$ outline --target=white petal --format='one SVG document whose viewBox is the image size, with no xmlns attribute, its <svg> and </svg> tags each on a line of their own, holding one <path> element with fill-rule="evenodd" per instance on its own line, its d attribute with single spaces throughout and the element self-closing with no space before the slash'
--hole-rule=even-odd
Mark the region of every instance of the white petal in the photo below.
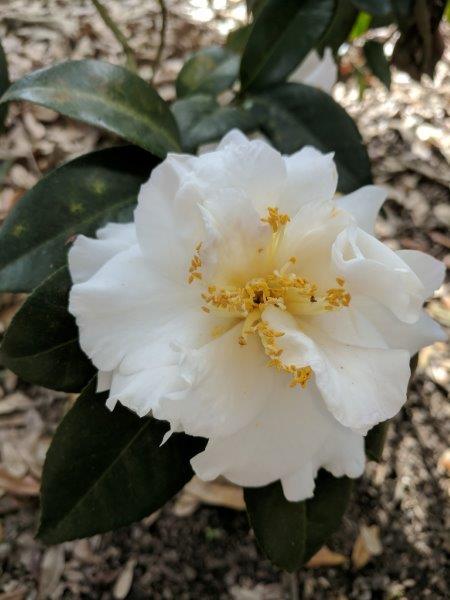
<svg viewBox="0 0 450 600">
<path fill-rule="evenodd" d="M 336 199 L 336 205 L 342 209 L 350 213 L 355 219 L 358 226 L 369 234 L 374 235 L 374 230 L 375 220 L 382 205 L 385 201 L 387 197 L 387 191 L 377 186 L 369 185 L 363 187 L 348 195 Z"/>
<path fill-rule="evenodd" d="M 213 197 L 205 201 L 200 208 L 204 221 L 207 238 L 201 249 L 201 257 L 203 261 L 202 270 L 204 280 L 213 281 L 215 285 L 229 285 L 230 281 L 242 282 L 253 278 L 260 271 L 263 258 L 260 250 L 269 244 L 272 232 L 271 228 L 262 222 L 259 215 L 254 206 L 241 190 L 225 189 Z"/>
<path fill-rule="evenodd" d="M 110 394 L 107 403 L 108 408 L 112 410 L 118 401 L 141 417 L 148 415 L 151 410 L 156 411 L 163 396 L 182 387 L 184 383 L 180 380 L 177 364 L 171 365 L 164 364 L 165 358 L 161 356 L 146 368 L 135 372 L 128 373 L 119 366 L 113 373 Z"/>
<path fill-rule="evenodd" d="M 276 391 L 276 385 L 279 374 L 273 369 L 267 369 L 267 357 L 255 336 L 249 336 L 247 346 L 240 346 L 238 342 L 242 327 L 242 322 L 221 336 L 196 350 L 188 349 L 181 349 L 179 367 L 180 375 L 187 385 L 178 393 L 170 394 L 161 401 L 158 411 L 153 413 L 159 418 L 170 421 L 172 425 L 180 426 L 189 434 L 207 437 L 228 435 L 245 426 L 262 410 L 267 402 L 271 401 Z"/>
<path fill-rule="evenodd" d="M 315 484 L 314 480 L 317 474 L 317 467 L 313 467 L 312 462 L 307 462 L 300 470 L 281 479 L 281 481 L 283 492 L 287 500 L 293 502 L 313 497 Z"/>
<path fill-rule="evenodd" d="M 422 348 L 432 344 L 437 341 L 446 341 L 448 336 L 441 326 L 432 319 L 425 311 L 421 311 L 420 317 L 416 323 L 410 324 L 402 322 L 383 306 L 377 302 L 367 297 L 362 297 L 356 296 L 352 301 L 352 305 L 358 309 L 376 328 L 384 340 L 388 347 L 396 349 L 406 349 L 411 357 Z"/>
<path fill-rule="evenodd" d="M 99 371 L 97 375 L 97 393 L 99 393 L 110 390 L 112 381 L 112 377 L 113 373 L 112 371 Z"/>
<path fill-rule="evenodd" d="M 337 67 L 330 48 L 325 48 L 323 60 L 315 50 L 311 51 L 300 65 L 289 78 L 289 81 L 296 83 L 302 83 L 316 87 L 329 94 L 337 80 Z"/>
<path fill-rule="evenodd" d="M 375 424 L 393 417 L 400 409 L 406 399 L 406 391 L 410 373 L 409 366 L 409 353 L 405 351 L 370 347 L 366 348 L 337 342 L 307 321 L 301 321 L 301 330 L 297 320 L 287 313 L 270 306 L 263 312 L 263 317 L 273 329 L 285 333 L 277 341 L 278 346 L 283 350 L 282 359 L 285 364 L 292 364 L 299 367 L 310 366 L 314 373 L 316 383 L 329 409 L 341 424 L 363 434 Z M 369 340 L 371 346 L 374 340 Z"/>
<path fill-rule="evenodd" d="M 240 190 L 255 207 L 261 216 L 266 215 L 268 206 L 278 206 L 280 195 L 285 185 L 286 179 L 286 170 L 284 161 L 280 153 L 265 141 L 260 139 L 249 140 L 239 132 L 234 131 L 226 136 L 215 152 L 211 152 L 204 154 L 197 159 L 195 173 L 204 188 L 204 197 L 210 197 L 220 190 L 227 188 Z"/>
<path fill-rule="evenodd" d="M 174 339 L 179 339 L 185 343 L 191 342 L 211 334 L 205 329 L 205 315 L 200 311 L 198 292 L 187 285 L 177 287 L 169 280 L 154 272 L 136 245 L 126 251 L 119 253 L 109 261 L 88 281 L 73 286 L 70 296 L 69 310 L 76 318 L 80 331 L 80 343 L 82 348 L 100 370 L 113 371 L 125 357 L 129 357 L 136 351 L 142 352 L 146 347 L 157 343 L 162 353 Z"/>
<path fill-rule="evenodd" d="M 135 212 L 136 227 L 139 244 L 148 262 L 164 276 L 180 283 L 186 280 L 189 265 L 197 244 L 204 239 L 203 223 L 198 208 L 198 204 L 202 197 L 200 188 L 193 173 L 196 157 L 169 154 L 167 158 L 152 171 L 149 181 L 142 186 L 138 198 L 138 206 Z"/>
<path fill-rule="evenodd" d="M 280 209 L 293 217 L 304 206 L 308 204 L 314 205 L 318 203 L 331 200 L 334 196 L 336 189 L 338 176 L 333 154 L 324 154 L 312 147 L 308 146 L 291 155 L 284 157 L 287 174 L 287 182 L 280 201 Z"/>
<path fill-rule="evenodd" d="M 424 287 L 416 275 L 398 255 L 385 245 L 359 228 L 349 227 L 338 235 L 332 249 L 332 255 L 335 268 L 346 281 L 346 289 L 352 294 L 363 294 L 377 300 L 389 308 L 399 319 L 411 323 L 417 321 L 423 303 Z"/>
<path fill-rule="evenodd" d="M 425 253 L 413 250 L 401 250 L 397 252 L 400 257 L 411 269 L 421 281 L 425 289 L 423 299 L 427 299 L 432 296 L 437 289 L 441 286 L 444 280 L 446 267 L 444 263 Z"/>
<path fill-rule="evenodd" d="M 241 486 L 263 486 L 281 478 L 287 499 L 294 501 L 301 500 L 311 495 L 313 478 L 319 468 L 325 464 L 352 476 L 356 473 L 355 465 L 363 463 L 364 459 L 362 436 L 342 427 L 327 411 L 313 383 L 304 390 L 290 388 L 286 376 L 285 383 L 267 404 L 265 410 L 250 424 L 233 435 L 209 440 L 207 448 L 190 462 L 200 478 L 210 480 L 221 475 Z M 346 435 L 360 439 L 359 445 L 353 444 L 354 452 L 349 454 L 349 444 L 342 443 Z"/>
<path fill-rule="evenodd" d="M 69 267 L 72 279 L 74 283 L 79 283 L 87 280 L 93 275 L 111 258 L 116 254 L 128 248 L 137 243 L 135 223 L 122 224 L 116 223 L 110 223 L 97 232 L 98 239 L 92 239 L 79 234 L 76 239 L 69 252 L 68 257 Z"/>
</svg>

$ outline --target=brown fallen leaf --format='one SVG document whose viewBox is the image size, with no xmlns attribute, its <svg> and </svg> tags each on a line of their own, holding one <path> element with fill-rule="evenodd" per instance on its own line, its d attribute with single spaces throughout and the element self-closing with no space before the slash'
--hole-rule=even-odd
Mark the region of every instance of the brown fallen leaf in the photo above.
<svg viewBox="0 0 450 600">
<path fill-rule="evenodd" d="M 10 494 L 20 496 L 39 496 L 39 483 L 34 478 L 29 475 L 22 478 L 16 478 L 10 475 L 6 469 L 0 464 L 0 488 Z"/>
<path fill-rule="evenodd" d="M 439 459 L 438 464 L 438 468 L 442 471 L 446 473 L 448 475 L 450 475 L 450 448 L 449 448 L 443 452 Z"/>
<path fill-rule="evenodd" d="M 379 527 L 375 525 L 367 527 L 369 526 L 362 525 L 360 531 L 353 548 L 351 559 L 355 569 L 361 569 L 370 561 L 372 557 L 380 555 L 383 551 L 379 535 Z"/>
<path fill-rule="evenodd" d="M 347 557 L 342 554 L 330 550 L 327 546 L 323 546 L 308 562 L 306 565 L 307 568 L 313 568 L 326 567 L 339 566 L 345 564 L 347 561 Z"/>
<path fill-rule="evenodd" d="M 0 600 L 24 600 L 28 591 L 24 588 L 20 588 L 15 590 L 2 593 L 0 593 Z"/>
<path fill-rule="evenodd" d="M 26 410 L 33 404 L 32 400 L 27 396 L 21 392 L 16 392 L 6 396 L 0 400 L 0 415 L 4 415 Z"/>
<path fill-rule="evenodd" d="M 41 568 L 38 595 L 37 600 L 44 600 L 51 596 L 56 589 L 59 583 L 65 567 L 65 557 L 63 545 L 57 545 L 49 548 L 44 552 L 41 563 Z"/>
<path fill-rule="evenodd" d="M 129 559 L 126 564 L 124 568 L 118 577 L 115 583 L 113 590 L 113 595 L 114 599 L 119 600 L 124 600 L 128 595 L 130 591 L 133 579 L 135 566 L 136 566 L 136 559 Z"/>
<path fill-rule="evenodd" d="M 237 510 L 245 510 L 245 505 L 242 488 L 231 483 L 215 481 L 211 482 L 204 482 L 195 476 L 184 488 L 185 491 L 204 503 L 216 506 L 220 506 Z"/>
</svg>

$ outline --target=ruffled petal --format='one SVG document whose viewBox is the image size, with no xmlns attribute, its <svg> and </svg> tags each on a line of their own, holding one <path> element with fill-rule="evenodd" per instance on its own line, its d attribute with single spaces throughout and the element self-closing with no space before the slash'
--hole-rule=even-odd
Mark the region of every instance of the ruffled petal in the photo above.
<svg viewBox="0 0 450 600">
<path fill-rule="evenodd" d="M 76 283 L 84 282 L 91 277 L 109 260 L 118 253 L 129 248 L 133 245 L 137 243 L 135 223 L 122 224 L 118 223 L 110 223 L 97 231 L 97 239 L 92 239 L 79 234 L 76 239 L 69 252 L 68 257 L 69 268 L 73 282 Z"/>
<path fill-rule="evenodd" d="M 194 175 L 196 157 L 169 154 L 165 161 L 153 170 L 150 179 L 141 187 L 135 217 L 137 236 L 143 254 L 150 265 L 164 276 L 178 283 L 185 282 L 190 262 L 196 246 L 204 237 L 203 223 L 198 205 L 202 198 L 201 188 Z"/>
<path fill-rule="evenodd" d="M 184 343 L 205 343 L 215 323 L 208 322 L 200 309 L 198 292 L 187 285 L 176 287 L 170 279 L 165 279 L 153 271 L 137 245 L 116 255 L 87 281 L 73 286 L 70 296 L 69 310 L 76 318 L 80 331 L 80 345 L 100 371 L 113 371 L 125 357 L 136 362 L 135 352 L 142 353 L 144 349 L 156 343 L 163 354 L 174 340 Z"/>
<path fill-rule="evenodd" d="M 393 315 L 392 313 L 379 303 L 368 297 L 357 296 L 352 301 L 352 305 L 357 308 L 359 313 L 364 315 L 373 325 L 377 330 L 389 348 L 407 350 L 411 356 L 415 355 L 420 349 L 432 344 L 437 341 L 446 341 L 448 336 L 441 326 L 432 319 L 425 311 L 421 311 L 418 321 L 413 324 L 404 323 Z"/>
<path fill-rule="evenodd" d="M 168 420 L 175 428 L 182 428 L 187 434 L 209 437 L 229 435 L 251 422 L 277 392 L 277 373 L 272 369 L 267 368 L 268 360 L 255 336 L 250 336 L 247 345 L 241 347 L 238 342 L 243 324 L 238 324 L 218 338 L 197 349 L 179 348 L 179 373 L 185 384 L 184 389 L 163 398 L 158 409 L 154 414 L 157 418 Z"/>
<path fill-rule="evenodd" d="M 248 202 L 253 204 L 261 217 L 266 215 L 268 206 L 278 206 L 280 195 L 286 183 L 286 168 L 282 155 L 264 140 L 260 139 L 250 140 L 240 132 L 233 130 L 224 138 L 215 151 L 206 153 L 198 157 L 195 170 L 197 179 L 201 182 L 204 189 L 204 196 L 210 198 L 216 194 L 218 190 L 229 188 L 239 190 L 246 196 Z"/>
<path fill-rule="evenodd" d="M 313 207 L 322 202 L 331 200 L 335 195 L 338 177 L 336 166 L 333 159 L 334 154 L 324 154 L 312 147 L 308 146 L 291 155 L 284 157 L 287 174 L 287 182 L 280 199 L 280 210 L 294 217 L 301 208 L 308 204 Z"/>
<path fill-rule="evenodd" d="M 351 214 L 359 227 L 371 235 L 374 235 L 374 227 L 376 218 L 382 205 L 385 201 L 387 197 L 387 191 L 377 186 L 369 185 L 361 188 L 350 194 L 336 199 L 336 205 L 340 208 Z"/>
<path fill-rule="evenodd" d="M 423 301 L 432 296 L 436 292 L 444 281 L 446 268 L 444 263 L 425 253 L 413 250 L 401 250 L 396 253 L 409 267 L 417 276 L 423 284 L 424 288 Z"/>
<path fill-rule="evenodd" d="M 357 227 L 348 227 L 338 235 L 332 249 L 332 257 L 336 270 L 346 279 L 346 289 L 352 294 L 362 294 L 375 299 L 386 306 L 400 319 L 409 323 L 415 322 L 419 317 L 424 297 L 424 286 L 417 276 L 405 262 L 396 253 L 376 239 Z"/>
<path fill-rule="evenodd" d="M 273 396 L 259 416 L 247 426 L 230 436 L 210 439 L 205 451 L 194 457 L 191 463 L 198 476 L 205 480 L 210 480 L 222 475 L 234 483 L 249 487 L 266 485 L 281 478 L 288 499 L 294 501 L 302 500 L 312 495 L 313 487 L 313 480 L 322 464 L 320 456 L 322 448 L 327 447 L 329 455 L 333 456 L 333 469 L 354 476 L 360 474 L 354 463 L 364 464 L 363 437 L 342 427 L 326 410 L 314 384 L 303 390 L 289 388 L 287 377 L 284 385 L 280 386 L 278 394 Z M 342 444 L 342 436 L 360 437 L 359 445 L 354 443 L 355 454 L 350 455 L 348 445 Z M 331 463 L 328 456 L 324 460 L 330 467 Z"/>
<path fill-rule="evenodd" d="M 277 339 L 277 344 L 283 351 L 281 360 L 285 364 L 300 367 L 311 366 L 317 386 L 323 397 L 328 408 L 339 422 L 343 425 L 364 434 L 375 424 L 393 417 L 400 409 L 406 399 L 406 391 L 410 375 L 409 362 L 409 355 L 408 351 L 374 347 L 374 341 L 369 337 L 367 348 L 336 341 L 305 319 L 301 321 L 274 307 L 268 307 L 263 314 L 263 318 L 274 330 L 283 332 L 283 336 Z M 362 335 L 372 330 L 362 331 Z"/>
</svg>

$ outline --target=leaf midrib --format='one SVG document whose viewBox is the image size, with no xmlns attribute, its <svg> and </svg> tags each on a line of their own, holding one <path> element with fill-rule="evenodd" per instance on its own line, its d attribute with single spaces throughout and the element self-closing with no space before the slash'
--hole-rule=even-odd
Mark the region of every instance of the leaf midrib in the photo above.
<svg viewBox="0 0 450 600">
<path fill-rule="evenodd" d="M 151 424 L 151 419 L 147 417 L 147 421 L 132 437 L 125 445 L 111 463 L 108 464 L 101 474 L 86 490 L 80 497 L 76 498 L 74 502 L 69 506 L 61 519 L 52 524 L 52 522 L 47 522 L 47 529 L 53 527 L 54 527 L 56 532 L 61 528 L 76 508 L 85 501 L 89 494 L 95 489 L 114 467 L 119 462 L 122 457 L 150 424 Z M 41 521 L 38 534 L 42 534 L 43 525 L 42 521 Z"/>
<path fill-rule="evenodd" d="M 167 130 L 162 128 L 154 121 L 150 118 L 150 113 L 142 113 L 134 109 L 122 101 L 113 102 L 108 96 L 100 98 L 95 97 L 88 93 L 83 91 L 77 90 L 76 95 L 82 99 L 89 99 L 91 103 L 103 105 L 106 104 L 116 110 L 118 105 L 122 109 L 122 113 L 146 124 L 151 126 L 162 138 L 169 141 L 172 149 L 180 149 L 178 142 L 169 134 Z M 51 86 L 34 85 L 31 87 L 20 87 L 16 90 L 13 88 L 3 96 L 2 101 L 7 101 L 26 100 L 55 110 L 54 105 L 51 104 L 49 100 L 39 101 L 26 97 L 30 91 L 32 92 L 36 91 L 47 95 L 51 92 L 61 93 L 61 89 Z M 66 112 L 67 116 L 98 127 L 112 131 L 125 139 L 132 141 L 141 147 L 143 145 L 140 141 L 129 136 L 125 136 L 116 129 L 113 129 L 108 126 L 99 124 L 78 115 L 73 112 Z M 148 146 L 144 146 L 146 150 L 150 150 Z M 24 92 L 24 97 L 21 96 Z M 60 103 L 65 105 L 65 102 Z M 151 151 L 156 151 L 152 148 Z"/>
</svg>

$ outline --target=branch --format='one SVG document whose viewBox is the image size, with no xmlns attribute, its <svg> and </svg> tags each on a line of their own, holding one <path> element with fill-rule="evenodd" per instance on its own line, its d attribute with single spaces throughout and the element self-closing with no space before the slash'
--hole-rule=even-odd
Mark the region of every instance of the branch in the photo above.
<svg viewBox="0 0 450 600">
<path fill-rule="evenodd" d="M 158 0 L 160 6 L 161 12 L 161 20 L 160 37 L 160 41 L 157 52 L 154 62 L 153 67 L 153 72 L 151 82 L 153 82 L 157 71 L 160 65 L 161 60 L 164 49 L 166 36 L 168 11 L 164 0 Z"/>
<path fill-rule="evenodd" d="M 122 47 L 123 50 L 126 57 L 126 65 L 129 70 L 137 72 L 137 64 L 132 50 L 128 43 L 127 39 L 117 25 L 112 19 L 107 10 L 101 3 L 99 0 L 91 0 L 103 21 L 113 34 L 116 39 Z"/>
</svg>

